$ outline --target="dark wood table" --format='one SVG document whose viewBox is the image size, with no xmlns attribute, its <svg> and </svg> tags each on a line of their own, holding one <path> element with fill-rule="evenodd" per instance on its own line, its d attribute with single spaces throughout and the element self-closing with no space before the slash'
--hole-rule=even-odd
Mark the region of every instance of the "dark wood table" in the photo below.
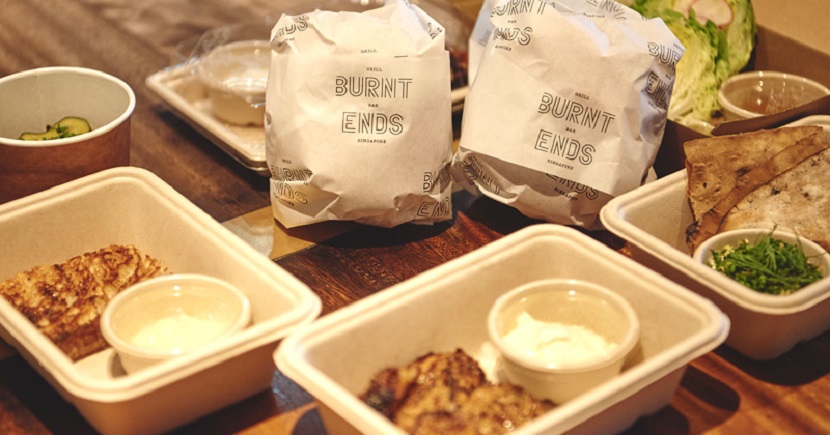
<svg viewBox="0 0 830 435">
<path fill-rule="evenodd" d="M 196 37 L 211 28 L 278 14 L 284 8 L 305 6 L 301 0 L 278 2 L 262 0 L 217 1 L 113 0 L 0 0 L 0 76 L 42 66 L 73 65 L 98 69 L 124 79 L 136 92 L 137 104 L 132 123 L 132 165 L 151 170 L 220 222 L 258 212 L 269 204 L 267 179 L 243 167 L 171 112 L 145 85 L 145 78 L 170 64 L 178 43 Z M 692 362 L 670 406 L 637 422 L 630 433 L 830 433 L 830 333 L 825 334 L 770 362 L 753 361 L 724 346 Z M 314 234 L 314 229 L 291 232 L 275 226 L 276 230 L 314 242 L 307 248 L 273 258 L 276 263 L 291 272 L 323 298 L 324 315 L 535 222 L 512 209 L 489 200 L 458 193 L 454 197 L 455 215 L 452 221 L 430 227 L 404 225 L 390 230 L 352 225 L 331 237 Z M 93 431 L 84 418 L 20 357 L 12 354 L 0 360 L 0 433 L 88 433 Z M 281 433 L 316 434 L 324 431 L 312 397 L 277 371 L 270 389 L 177 430 L 181 433 Z M 453 4 L 466 23 L 473 24 L 481 0 L 453 0 Z M 593 233 L 595 237 L 625 255 L 625 243 L 606 233 Z"/>
</svg>

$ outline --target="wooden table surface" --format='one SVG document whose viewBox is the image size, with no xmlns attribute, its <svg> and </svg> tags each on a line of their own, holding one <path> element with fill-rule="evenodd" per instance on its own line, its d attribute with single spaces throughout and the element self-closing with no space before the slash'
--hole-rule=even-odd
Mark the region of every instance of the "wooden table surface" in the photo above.
<svg viewBox="0 0 830 435">
<path fill-rule="evenodd" d="M 288 231 L 274 224 L 268 212 L 268 180 L 240 165 L 171 112 L 145 84 L 145 79 L 170 64 L 178 44 L 214 27 L 243 22 L 311 4 L 300 0 L 179 1 L 161 0 L 0 0 L 0 76 L 42 66 L 71 65 L 98 69 L 125 80 L 136 91 L 137 103 L 132 120 L 131 165 L 151 170 L 202 209 L 247 240 L 318 293 L 323 301 L 325 314 L 536 222 L 501 204 L 459 193 L 454 196 L 455 216 L 452 221 L 430 227 L 405 225 L 390 230 L 343 223 L 329 223 Z M 724 346 L 692 362 L 671 404 L 654 415 L 639 420 L 630 433 L 830 433 L 830 332 L 770 362 L 753 361 Z M 81 415 L 14 352 L 0 359 L 0 433 L 93 433 Z M 316 434 L 324 431 L 312 397 L 277 371 L 270 389 L 176 431 L 182 433 L 277 433 Z M 461 19 L 471 25 L 478 11 L 480 0 L 453 0 Z M 591 234 L 624 254 L 624 243 L 605 233 Z"/>
</svg>

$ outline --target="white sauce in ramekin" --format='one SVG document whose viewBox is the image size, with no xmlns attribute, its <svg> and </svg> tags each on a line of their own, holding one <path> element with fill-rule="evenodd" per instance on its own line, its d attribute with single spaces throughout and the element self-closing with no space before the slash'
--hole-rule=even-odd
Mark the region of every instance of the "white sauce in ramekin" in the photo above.
<svg viewBox="0 0 830 435">
<path fill-rule="evenodd" d="M 525 312 L 518 316 L 516 327 L 504 336 L 505 343 L 516 351 L 543 364 L 563 367 L 580 365 L 594 361 L 604 359 L 616 349 L 618 344 L 607 340 L 590 329 L 581 325 L 566 324 L 540 321 L 535 319 Z"/>
<path fill-rule="evenodd" d="M 205 319 L 184 314 L 178 314 L 174 316 L 161 318 L 142 327 L 130 340 L 135 346 L 148 350 L 155 351 L 179 353 L 216 340 L 227 330 L 228 325 L 213 319 Z"/>
</svg>

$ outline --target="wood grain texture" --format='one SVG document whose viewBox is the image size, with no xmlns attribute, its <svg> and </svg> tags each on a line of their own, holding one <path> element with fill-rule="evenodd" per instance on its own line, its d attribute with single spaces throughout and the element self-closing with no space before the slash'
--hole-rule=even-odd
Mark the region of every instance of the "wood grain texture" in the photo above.
<svg viewBox="0 0 830 435">
<path fill-rule="evenodd" d="M 134 88 L 138 101 L 133 117 L 131 164 L 151 170 L 216 219 L 222 222 L 268 206 L 268 181 L 241 166 L 171 113 L 144 84 L 146 77 L 169 65 L 179 42 L 196 37 L 209 28 L 246 21 L 275 13 L 277 9 L 304 5 L 300 0 L 242 0 L 231 2 L 216 0 L 0 0 L 0 76 L 42 66 L 71 65 L 95 68 L 122 78 Z M 671 404 L 653 415 L 637 422 L 629 434 L 764 433 L 830 433 L 830 332 L 825 334 L 770 362 L 752 361 L 724 346 L 692 362 Z M 454 196 L 455 217 L 452 221 L 430 227 L 403 226 L 392 229 L 362 227 L 279 258 L 276 263 L 290 271 L 322 297 L 326 314 L 466 253 L 517 230 L 538 223 L 505 206 L 459 193 Z M 183 427 L 176 433 L 319 434 L 324 430 L 311 395 L 276 371 L 270 389 Z M 93 433 L 85 419 L 18 355 L 0 359 L 0 433 Z M 481 0 L 453 0 L 468 21 L 476 18 Z M 591 234 L 612 248 L 625 254 L 626 246 L 608 233 Z"/>
</svg>

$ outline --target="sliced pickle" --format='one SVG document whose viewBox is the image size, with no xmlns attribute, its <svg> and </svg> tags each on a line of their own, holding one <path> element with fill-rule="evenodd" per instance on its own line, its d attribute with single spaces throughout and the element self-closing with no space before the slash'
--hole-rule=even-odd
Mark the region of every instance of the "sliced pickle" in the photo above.
<svg viewBox="0 0 830 435">
<path fill-rule="evenodd" d="M 20 135 L 19 139 L 24 140 L 35 140 L 33 141 L 67 138 L 90 132 L 92 130 L 88 121 L 84 118 L 72 116 L 68 116 L 61 119 L 53 125 L 47 127 L 47 131 L 43 133 L 33 133 L 27 132 Z"/>
</svg>

